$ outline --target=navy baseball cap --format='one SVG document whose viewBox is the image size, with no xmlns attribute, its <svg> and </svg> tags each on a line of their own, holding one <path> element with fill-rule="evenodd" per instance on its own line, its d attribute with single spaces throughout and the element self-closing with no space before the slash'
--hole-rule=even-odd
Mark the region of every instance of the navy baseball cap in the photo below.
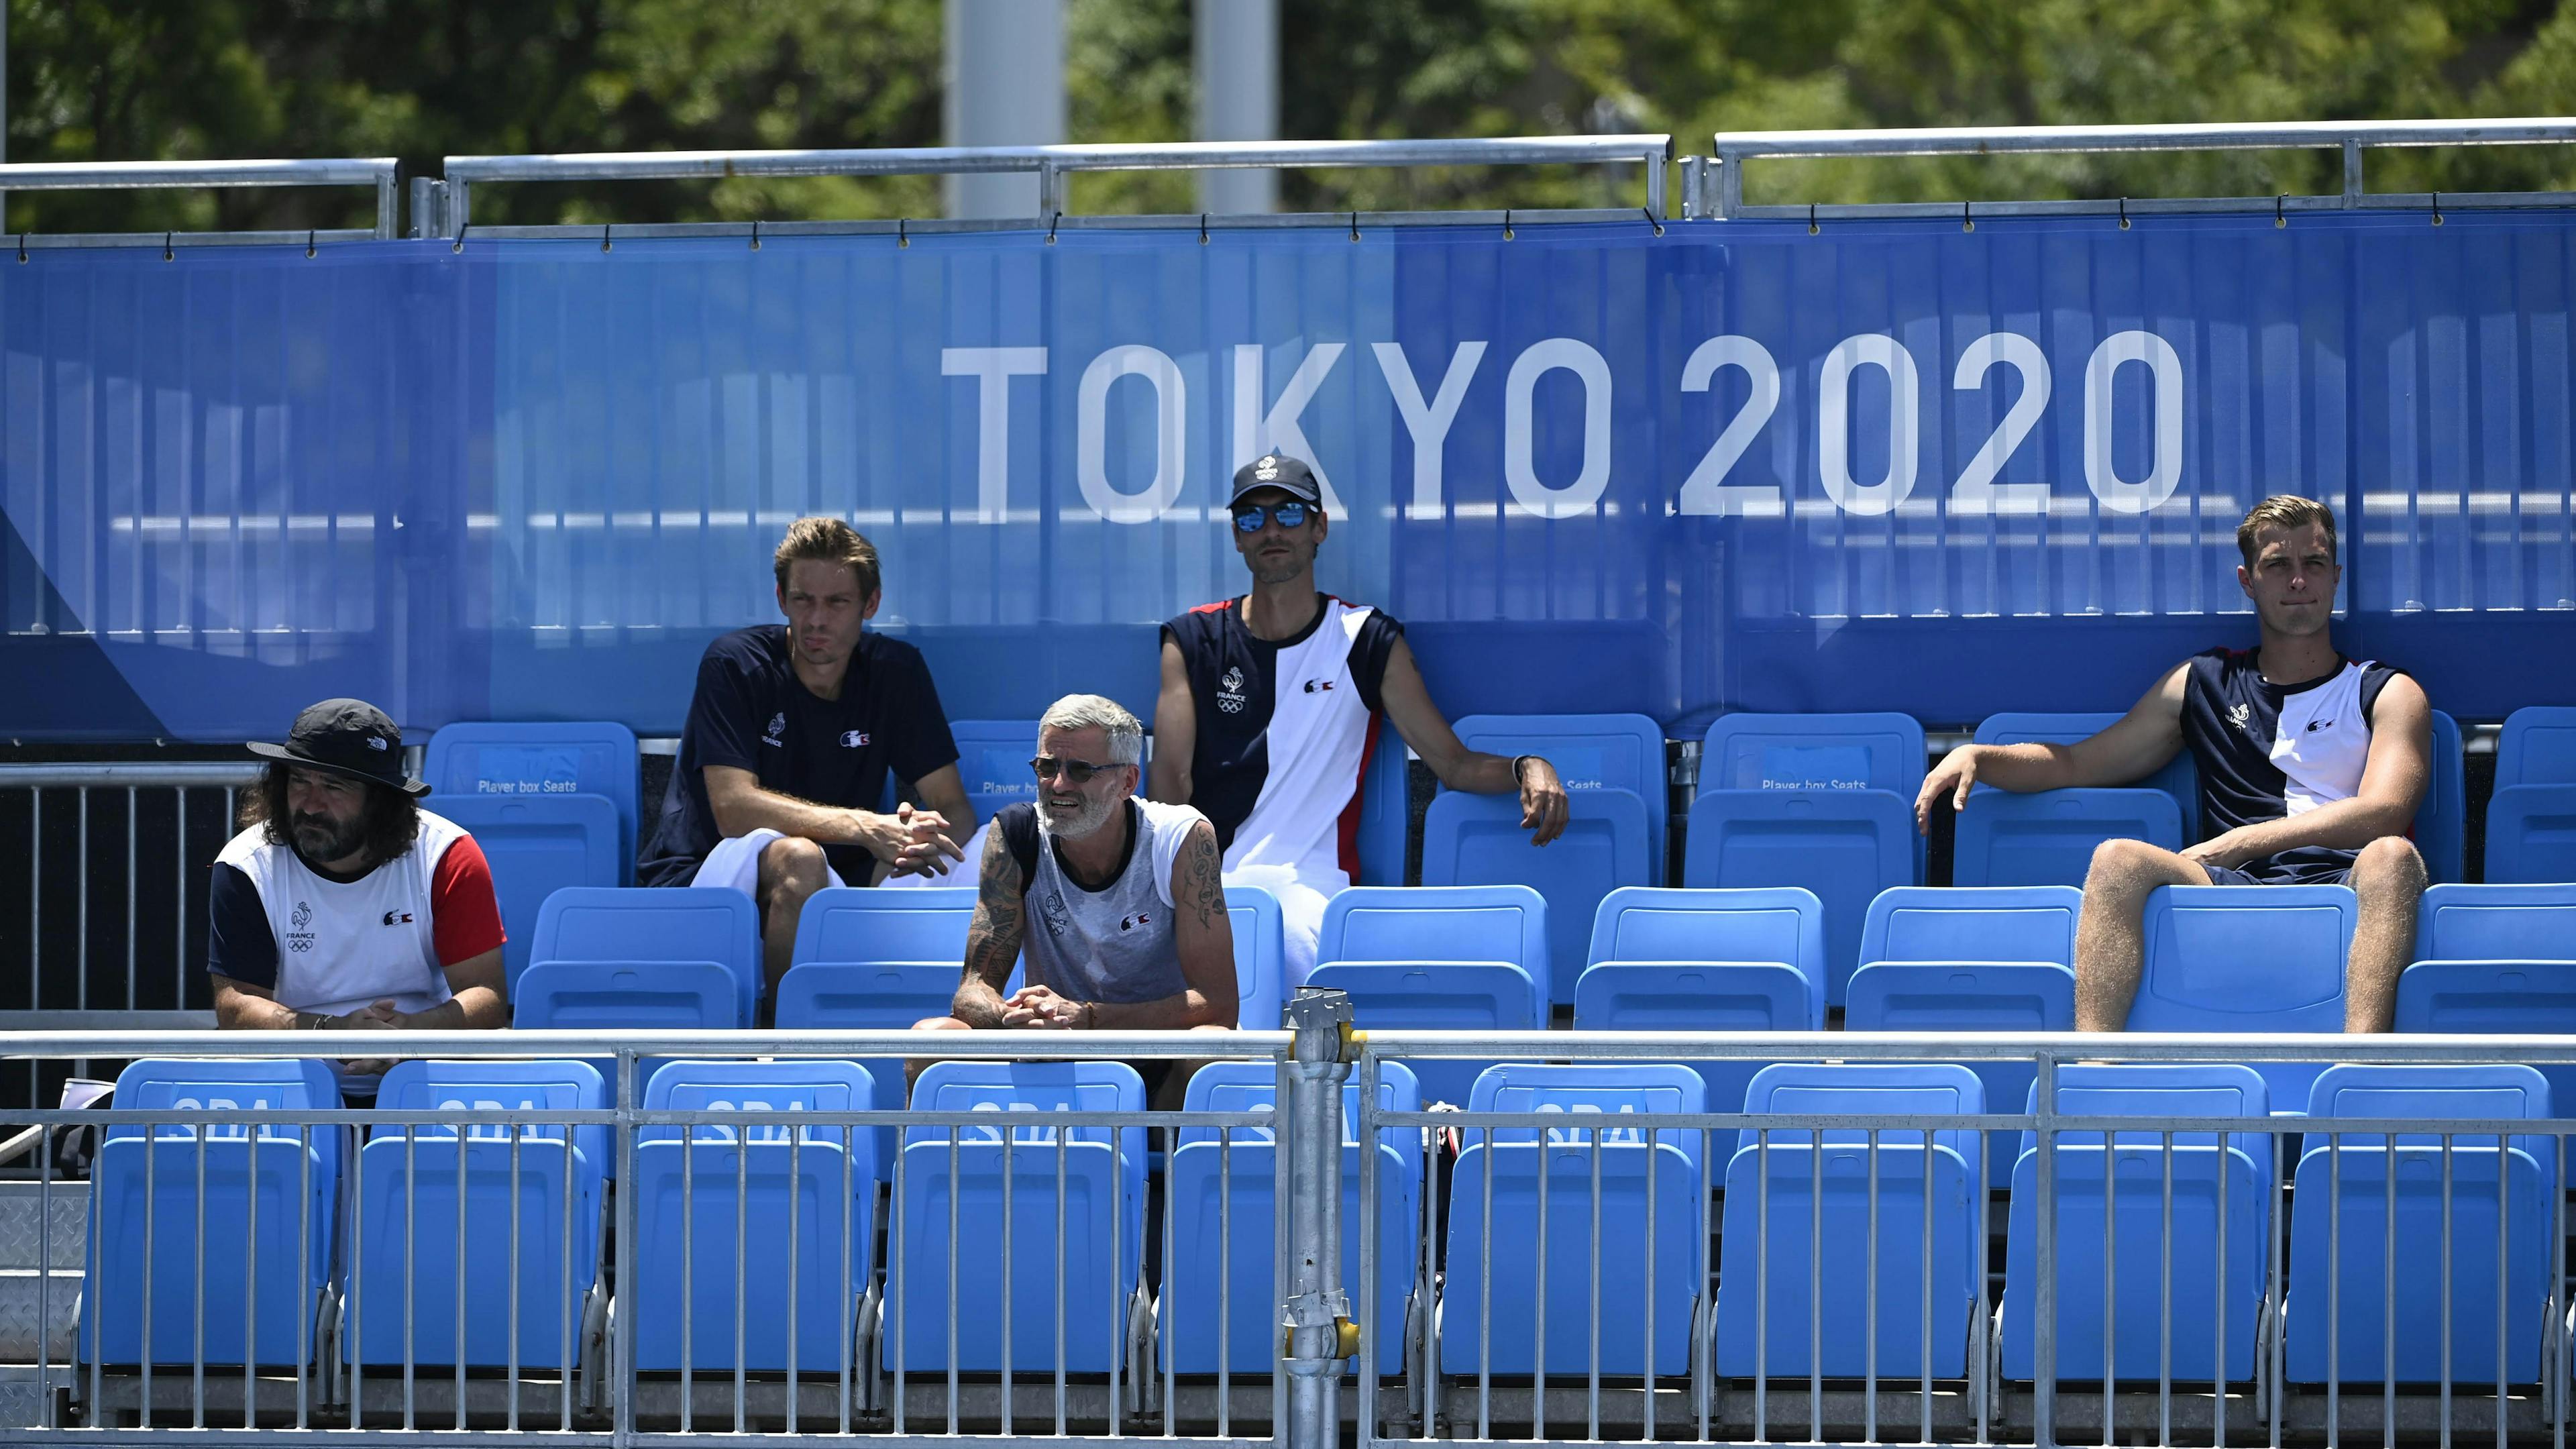
<svg viewBox="0 0 2576 1449">
<path fill-rule="evenodd" d="M 1310 466 L 1305 461 L 1272 451 L 1236 471 L 1229 507 L 1249 493 L 1267 488 L 1280 490 L 1311 505 L 1320 507 L 1322 503 L 1321 489 Z"/>
<path fill-rule="evenodd" d="M 300 712 L 284 746 L 254 741 L 246 746 L 256 756 L 291 765 L 321 770 L 398 790 L 415 798 L 431 793 L 424 781 L 407 778 L 402 765 L 402 741 L 399 729 L 382 711 L 361 700 L 342 698 L 322 701 Z"/>
</svg>

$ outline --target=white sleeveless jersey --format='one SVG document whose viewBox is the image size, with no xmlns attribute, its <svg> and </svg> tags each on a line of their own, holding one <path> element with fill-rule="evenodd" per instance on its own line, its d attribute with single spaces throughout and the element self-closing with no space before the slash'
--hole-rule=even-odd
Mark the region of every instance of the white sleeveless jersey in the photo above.
<svg viewBox="0 0 2576 1449">
<path fill-rule="evenodd" d="M 257 892 L 278 952 L 274 998 L 301 1011 L 337 1015 L 389 998 L 402 1011 L 416 1013 L 453 996 L 435 946 L 432 901 L 433 876 L 447 849 L 467 833 L 445 818 L 421 809 L 418 836 L 412 849 L 352 882 L 336 882 L 312 870 L 290 846 L 268 842 L 260 825 L 242 830 L 220 851 L 216 864 L 233 866 L 249 878 Z"/>
</svg>

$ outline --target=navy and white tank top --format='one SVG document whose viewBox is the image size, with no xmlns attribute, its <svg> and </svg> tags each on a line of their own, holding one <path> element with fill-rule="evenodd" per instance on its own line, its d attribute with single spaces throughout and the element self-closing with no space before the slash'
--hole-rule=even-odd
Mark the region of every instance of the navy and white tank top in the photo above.
<svg viewBox="0 0 2576 1449">
<path fill-rule="evenodd" d="M 2376 661 L 2343 660 L 2338 670 L 2316 679 L 2287 685 L 2267 682 L 2260 671 L 2259 652 L 2218 648 L 2190 659 L 2182 718 L 2183 735 L 2198 771 L 2203 840 L 2239 827 L 2296 815 L 2357 794 L 2370 751 L 2373 709 L 2385 684 L 2402 670 Z M 2239 868 L 2261 880 L 2338 879 L 2357 852 L 2304 846 Z"/>
</svg>

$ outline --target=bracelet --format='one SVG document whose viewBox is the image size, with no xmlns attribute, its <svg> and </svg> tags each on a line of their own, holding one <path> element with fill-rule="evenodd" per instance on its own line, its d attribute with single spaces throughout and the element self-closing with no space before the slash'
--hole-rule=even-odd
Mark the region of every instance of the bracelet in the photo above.
<svg viewBox="0 0 2576 1449">
<path fill-rule="evenodd" d="M 1524 754 L 1513 757 L 1511 764 L 1511 769 L 1516 787 L 1521 783 L 1521 774 L 1523 763 L 1539 757 L 1529 754 Z"/>
<path fill-rule="evenodd" d="M 1085 1009 L 1083 1029 L 1096 1029 L 1097 1003 L 1087 1001 L 1083 1003 Z"/>
</svg>

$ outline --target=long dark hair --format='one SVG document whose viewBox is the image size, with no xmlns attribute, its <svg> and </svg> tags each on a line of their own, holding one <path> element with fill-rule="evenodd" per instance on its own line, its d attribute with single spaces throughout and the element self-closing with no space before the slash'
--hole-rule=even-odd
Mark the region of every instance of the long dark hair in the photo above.
<svg viewBox="0 0 2576 1449">
<path fill-rule="evenodd" d="M 371 865 L 399 858 L 413 846 L 419 831 L 419 809 L 414 797 L 380 784 L 366 784 L 368 798 L 362 842 Z M 272 760 L 265 768 L 258 786 L 241 794 L 237 824 L 242 828 L 263 826 L 263 839 L 270 844 L 292 846 L 292 815 L 287 799 L 290 765 Z"/>
</svg>

